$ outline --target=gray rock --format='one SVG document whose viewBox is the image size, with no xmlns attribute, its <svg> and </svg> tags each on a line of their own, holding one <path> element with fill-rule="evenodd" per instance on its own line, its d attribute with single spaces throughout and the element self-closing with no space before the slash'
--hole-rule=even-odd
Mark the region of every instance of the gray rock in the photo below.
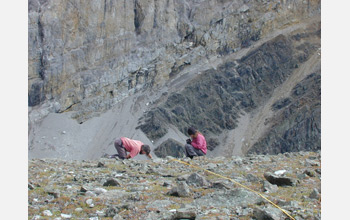
<svg viewBox="0 0 350 220">
<path fill-rule="evenodd" d="M 164 180 L 163 186 L 165 187 L 173 185 L 170 183 L 172 182 L 165 181 Z"/>
<path fill-rule="evenodd" d="M 160 211 L 164 211 L 164 208 L 171 205 L 173 202 L 169 200 L 157 200 L 152 202 L 145 207 L 148 209 L 152 209 Z"/>
<path fill-rule="evenodd" d="M 73 216 L 69 214 L 65 214 L 61 213 L 61 217 L 64 219 L 71 219 L 72 217 Z"/>
<path fill-rule="evenodd" d="M 246 177 L 249 182 L 258 182 L 259 180 L 259 178 L 254 175 L 249 173 L 249 175 L 248 173 Z"/>
<path fill-rule="evenodd" d="M 247 5 L 243 5 L 240 9 L 239 7 L 239 12 L 244 13 L 249 11 L 249 7 Z"/>
<path fill-rule="evenodd" d="M 309 176 L 311 177 L 315 177 L 316 174 L 315 171 L 311 170 L 307 169 L 309 170 L 305 170 L 304 173 Z"/>
<path fill-rule="evenodd" d="M 215 168 L 217 168 L 217 164 L 212 163 L 208 163 L 210 164 L 206 164 L 208 165 L 206 166 L 208 170 L 214 171 Z"/>
<path fill-rule="evenodd" d="M 177 177 L 177 181 L 187 181 L 188 177 L 189 179 L 190 174 L 185 174 Z"/>
<path fill-rule="evenodd" d="M 184 144 L 177 141 L 173 139 L 167 139 L 167 140 L 160 144 L 154 151 L 155 154 L 159 157 L 164 158 L 168 156 L 171 156 L 177 158 L 181 158 L 185 156 L 184 145 Z"/>
<path fill-rule="evenodd" d="M 88 187 L 84 186 L 81 186 L 80 191 L 81 192 L 85 193 L 85 192 L 89 191 Z"/>
<path fill-rule="evenodd" d="M 307 159 L 305 160 L 306 166 L 320 166 L 320 162 L 313 160 Z"/>
<path fill-rule="evenodd" d="M 278 191 L 278 186 L 267 181 L 263 181 L 263 183 L 262 190 L 267 193 L 273 193 Z"/>
<path fill-rule="evenodd" d="M 181 208 L 177 210 L 176 209 L 175 219 L 193 219 L 193 220 L 195 219 L 197 214 L 196 213 L 195 209 L 193 208 Z"/>
<path fill-rule="evenodd" d="M 94 191 L 94 193 L 98 195 L 108 192 L 109 191 L 103 188 L 95 188 Z"/>
<path fill-rule="evenodd" d="M 184 181 L 180 182 L 179 182 L 176 187 L 173 187 L 168 193 L 169 195 L 181 197 L 187 197 L 191 196 L 190 189 L 186 182 L 182 182 Z"/>
<path fill-rule="evenodd" d="M 174 160 L 175 158 L 171 156 L 166 156 L 165 158 L 168 162 L 172 162 L 173 158 Z"/>
<path fill-rule="evenodd" d="M 209 182 L 202 176 L 197 173 L 193 173 L 187 178 L 186 182 L 187 184 L 199 187 L 208 186 L 209 184 Z"/>
<path fill-rule="evenodd" d="M 88 199 L 87 198 L 86 203 L 90 208 L 93 208 L 94 207 L 94 203 L 92 199 Z"/>
<path fill-rule="evenodd" d="M 234 157 L 233 163 L 237 165 L 242 165 L 243 163 L 243 159 L 240 157 Z"/>
<path fill-rule="evenodd" d="M 46 192 L 50 195 L 51 195 L 55 198 L 59 198 L 61 194 L 57 189 L 53 190 L 52 189 L 48 189 Z"/>
<path fill-rule="evenodd" d="M 77 208 L 76 207 L 75 212 L 83 212 L 83 208 L 79 208 L 81 207 Z"/>
<path fill-rule="evenodd" d="M 92 191 L 87 191 L 85 194 L 86 196 L 91 197 L 95 197 L 98 195 Z"/>
<path fill-rule="evenodd" d="M 253 212 L 253 209 L 246 207 L 238 206 L 239 207 L 235 207 L 234 211 L 236 215 L 237 214 L 239 216 L 246 216 Z"/>
<path fill-rule="evenodd" d="M 297 174 L 297 178 L 301 180 L 303 180 L 307 178 L 309 176 L 307 174 L 303 173 L 299 174 Z"/>
<path fill-rule="evenodd" d="M 283 212 L 282 212 L 274 207 L 270 206 L 267 207 L 259 208 L 260 207 L 254 208 L 253 214 L 254 216 L 257 220 L 279 220 L 283 219 Z"/>
<path fill-rule="evenodd" d="M 276 204 L 283 207 L 288 207 L 299 208 L 299 202 L 295 201 L 288 201 L 282 200 L 278 200 Z"/>
<path fill-rule="evenodd" d="M 223 182 L 221 181 L 215 181 L 217 182 L 213 182 L 211 186 L 212 188 L 221 189 L 230 189 L 230 187 Z"/>
<path fill-rule="evenodd" d="M 111 178 L 107 180 L 103 185 L 104 186 L 121 186 L 120 182 L 117 180 L 113 178 Z"/>
<path fill-rule="evenodd" d="M 316 200 L 320 199 L 320 193 L 319 192 L 315 187 L 311 193 L 310 192 L 309 198 L 314 199 L 318 199 Z"/>
<path fill-rule="evenodd" d="M 44 216 L 52 216 L 53 215 L 51 211 L 49 210 L 44 210 L 43 213 Z"/>
<path fill-rule="evenodd" d="M 29 190 L 33 190 L 34 188 L 33 184 L 29 183 L 28 184 L 28 188 Z"/>
<path fill-rule="evenodd" d="M 164 161 L 162 158 L 154 158 L 152 161 L 155 163 L 161 164 L 165 162 Z"/>
<path fill-rule="evenodd" d="M 117 215 L 119 211 L 120 210 L 116 207 L 112 206 L 113 207 L 108 207 L 105 213 L 105 217 L 113 217 Z"/>
<path fill-rule="evenodd" d="M 261 197 L 254 193 L 244 189 L 239 188 L 235 189 L 226 191 L 222 191 L 222 190 L 207 194 L 195 200 L 194 204 L 201 206 L 201 205 L 205 205 L 205 206 L 209 204 L 212 206 L 221 207 L 226 207 L 228 208 L 234 206 L 244 206 L 250 204 L 257 204 L 262 202 L 263 200 Z"/>
<path fill-rule="evenodd" d="M 265 172 L 264 175 L 265 179 L 271 183 L 279 186 L 296 186 L 297 182 L 296 180 L 290 177 L 278 176 L 273 174 L 269 172 Z"/>
<path fill-rule="evenodd" d="M 113 220 L 123 220 L 123 218 L 118 214 L 116 214 L 113 218 Z"/>
<path fill-rule="evenodd" d="M 40 215 L 36 215 L 31 219 L 34 220 L 38 220 L 42 218 Z"/>
</svg>

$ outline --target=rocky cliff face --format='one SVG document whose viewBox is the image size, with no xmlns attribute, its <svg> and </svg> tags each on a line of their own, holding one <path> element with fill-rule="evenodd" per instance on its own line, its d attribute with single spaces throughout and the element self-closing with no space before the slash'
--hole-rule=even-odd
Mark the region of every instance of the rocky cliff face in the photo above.
<svg viewBox="0 0 350 220">
<path fill-rule="evenodd" d="M 124 136 L 140 138 L 154 149 L 159 146 L 174 146 L 167 143 L 173 139 L 180 142 L 186 139 L 184 133 L 186 126 L 194 125 L 206 135 L 213 155 L 239 155 L 247 153 L 275 153 L 288 151 L 320 149 L 320 6 L 320 0 L 271 1 L 181 0 L 150 0 L 140 1 L 104 0 L 84 2 L 80 1 L 67 1 L 29 0 L 29 76 L 29 85 L 28 89 L 30 152 L 33 157 L 50 155 L 74 157 L 85 158 L 98 157 L 112 147 L 113 138 Z M 61 116 L 60 121 L 75 119 L 78 123 L 69 127 L 58 127 L 56 121 L 51 120 Z M 82 148 L 94 153 L 82 156 Z"/>
</svg>

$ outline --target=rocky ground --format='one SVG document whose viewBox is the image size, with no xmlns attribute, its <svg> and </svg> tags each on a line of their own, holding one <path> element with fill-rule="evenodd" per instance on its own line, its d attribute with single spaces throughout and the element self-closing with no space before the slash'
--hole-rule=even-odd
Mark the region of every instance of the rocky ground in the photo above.
<svg viewBox="0 0 350 220">
<path fill-rule="evenodd" d="M 102 158 L 98 160 L 88 160 L 79 161 L 55 159 L 35 159 L 29 160 L 28 171 L 28 219 L 200 219 L 289 219 L 285 214 L 255 193 L 239 186 L 236 181 L 265 196 L 287 212 L 296 219 L 321 219 L 321 159 L 320 152 L 299 152 L 274 155 L 252 155 L 245 157 L 234 156 L 230 158 L 219 157 L 211 158 L 196 158 L 192 160 L 185 158 L 180 160 L 201 168 L 192 167 L 175 161 L 170 157 L 145 161 L 135 160 L 118 160 Z M 205 169 L 229 178 L 233 181 L 219 177 L 204 171 Z"/>
</svg>

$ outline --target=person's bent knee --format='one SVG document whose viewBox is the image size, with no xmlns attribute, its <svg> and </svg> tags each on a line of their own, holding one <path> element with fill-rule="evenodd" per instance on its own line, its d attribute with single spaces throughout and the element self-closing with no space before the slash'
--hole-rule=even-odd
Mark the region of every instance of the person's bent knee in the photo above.
<svg viewBox="0 0 350 220">
<path fill-rule="evenodd" d="M 121 138 L 119 138 L 115 140 L 114 145 L 116 147 L 121 147 L 122 146 L 122 142 Z"/>
</svg>

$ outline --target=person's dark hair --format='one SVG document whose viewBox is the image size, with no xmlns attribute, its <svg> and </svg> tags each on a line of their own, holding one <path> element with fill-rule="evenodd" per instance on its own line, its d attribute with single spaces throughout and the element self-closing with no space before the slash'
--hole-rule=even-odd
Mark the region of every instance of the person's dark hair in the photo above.
<svg viewBox="0 0 350 220">
<path fill-rule="evenodd" d="M 146 154 L 148 155 L 151 151 L 150 146 L 148 145 L 142 145 L 142 150 L 145 151 Z"/>
<path fill-rule="evenodd" d="M 192 127 L 188 128 L 188 132 L 187 130 L 188 135 L 194 135 L 196 133 L 196 129 Z"/>
</svg>

